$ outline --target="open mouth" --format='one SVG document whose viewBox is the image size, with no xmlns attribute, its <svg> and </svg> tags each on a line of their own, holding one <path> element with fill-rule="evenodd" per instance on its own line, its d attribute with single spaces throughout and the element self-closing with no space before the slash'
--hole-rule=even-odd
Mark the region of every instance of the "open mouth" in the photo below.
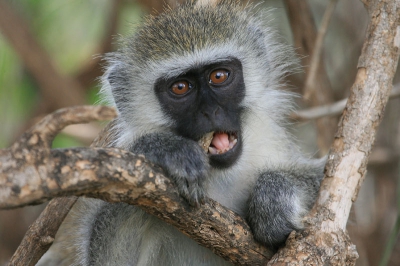
<svg viewBox="0 0 400 266">
<path fill-rule="evenodd" d="M 206 152 L 211 155 L 216 155 L 223 154 L 229 151 L 233 148 L 234 148 L 238 141 L 238 138 L 236 133 L 228 132 L 210 132 L 206 134 L 199 140 L 199 143 L 205 151 Z"/>
</svg>

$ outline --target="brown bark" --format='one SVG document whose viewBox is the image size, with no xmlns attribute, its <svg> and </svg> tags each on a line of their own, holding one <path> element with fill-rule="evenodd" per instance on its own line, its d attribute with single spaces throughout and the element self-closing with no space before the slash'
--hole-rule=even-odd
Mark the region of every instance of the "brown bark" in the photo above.
<svg viewBox="0 0 400 266">
<path fill-rule="evenodd" d="M 371 19 L 368 27 L 366 40 L 359 60 L 357 78 L 351 89 L 351 93 L 339 125 L 339 129 L 328 157 L 325 178 L 322 183 L 318 199 L 307 220 L 310 225 L 306 230 L 292 235 L 287 242 L 287 246 L 278 252 L 269 263 L 269 265 L 282 265 L 287 262 L 291 265 L 354 265 L 357 254 L 345 231 L 351 205 L 355 199 L 366 172 L 366 166 L 377 128 L 383 116 L 383 112 L 391 90 L 393 79 L 399 61 L 400 9 L 399 1 L 385 1 L 371 0 L 364 2 L 368 9 Z"/>
<path fill-rule="evenodd" d="M 199 243 L 211 249 L 218 255 L 234 263 L 244 265 L 255 264 L 265 264 L 272 255 L 270 251 L 255 242 L 248 226 L 242 218 L 218 203 L 210 199 L 200 208 L 192 208 L 180 197 L 173 184 L 162 174 L 161 170 L 153 166 L 142 157 L 117 149 L 98 149 L 92 148 L 56 149 L 50 150 L 51 139 L 64 126 L 73 122 L 80 122 L 98 118 L 101 112 L 101 118 L 115 114 L 105 107 L 97 107 L 94 114 L 89 114 L 90 108 L 86 107 L 73 108 L 72 114 L 63 110 L 45 118 L 34 128 L 23 135 L 20 141 L 16 143 L 9 149 L 0 151 L 0 208 L 6 209 L 20 207 L 30 204 L 37 204 L 55 197 L 70 195 L 95 197 L 112 202 L 123 202 L 140 206 L 148 212 L 173 225 Z M 24 241 L 27 247 L 32 246 L 31 241 L 42 246 L 32 251 L 41 253 L 52 240 L 54 235 L 40 229 L 34 229 L 45 234 L 45 246 L 42 238 Z M 32 265 L 32 258 L 40 257 L 31 255 L 22 247 L 20 253 L 13 258 L 25 257 L 29 260 L 14 265 Z M 96 140 L 98 144 L 107 143 L 107 137 Z M 33 238 L 38 235 L 34 232 L 30 232 L 26 238 Z M 42 215 L 48 220 L 50 215 Z M 59 210 L 63 215 L 67 213 Z"/>
<path fill-rule="evenodd" d="M 14 266 L 18 265 L 31 266 L 35 265 L 45 252 L 46 252 L 53 242 L 59 227 L 67 214 L 77 200 L 77 196 L 70 196 L 72 197 L 61 198 L 51 201 L 33 224 L 29 228 L 21 243 L 10 260 L 8 266 Z"/>
<path fill-rule="evenodd" d="M 51 245 L 58 230 L 64 219 L 76 201 L 76 196 L 61 198 L 56 198 L 50 201 L 43 212 L 29 228 L 16 251 L 10 260 L 9 265 L 35 265 Z M 26 148 L 31 149 L 36 149 L 40 148 L 49 149 L 54 135 L 65 126 L 75 123 L 84 123 L 93 120 L 108 120 L 116 115 L 115 111 L 107 107 L 75 107 L 72 109 L 61 110 L 48 116 L 40 123 L 34 127 L 21 138 L 26 140 L 27 136 L 31 136 L 35 135 L 37 139 L 41 139 L 42 147 L 38 147 L 33 143 Z M 0 173 L 0 181 L 2 176 Z"/>
</svg>

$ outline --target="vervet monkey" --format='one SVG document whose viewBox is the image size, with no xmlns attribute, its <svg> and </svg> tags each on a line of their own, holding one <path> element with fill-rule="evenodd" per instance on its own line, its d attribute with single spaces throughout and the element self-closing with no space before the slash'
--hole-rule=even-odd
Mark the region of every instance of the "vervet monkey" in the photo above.
<svg viewBox="0 0 400 266">
<path fill-rule="evenodd" d="M 111 105 L 115 105 L 120 115 L 113 129 L 116 135 L 111 146 L 125 149 L 140 154 L 164 169 L 167 176 L 173 180 L 182 196 L 192 205 L 199 206 L 205 197 L 210 197 L 246 218 L 257 240 L 270 248 L 275 249 L 283 245 L 289 232 L 303 228 L 302 219 L 314 203 L 323 174 L 321 161 L 311 159 L 303 155 L 287 130 L 286 116 L 292 111 L 292 94 L 282 89 L 282 80 L 298 64 L 293 50 L 281 42 L 279 36 L 265 23 L 265 12 L 256 9 L 251 5 L 242 6 L 237 0 L 223 0 L 212 4 L 197 4 L 191 1 L 173 10 L 168 10 L 156 17 L 148 18 L 132 37 L 125 39 L 119 50 L 106 56 L 108 67 L 102 79 L 102 93 Z M 58 246 L 68 250 L 68 255 L 53 264 L 100 265 L 229 265 L 229 263 L 187 237 L 173 227 L 135 207 L 123 203 L 111 204 L 98 200 L 81 198 L 60 232 L 58 243 L 41 263 L 50 262 L 51 255 Z M 213 136 L 210 146 L 205 152 L 197 142 L 205 135 Z"/>
</svg>

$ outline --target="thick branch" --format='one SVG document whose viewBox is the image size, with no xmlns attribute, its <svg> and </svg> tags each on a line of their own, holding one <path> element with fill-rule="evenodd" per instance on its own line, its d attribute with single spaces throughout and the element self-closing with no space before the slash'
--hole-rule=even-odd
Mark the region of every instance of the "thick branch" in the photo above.
<svg viewBox="0 0 400 266">
<path fill-rule="evenodd" d="M 33 152 L 25 155 L 19 154 L 3 157 L 8 163 L 1 160 L 3 170 L 1 175 L 0 194 L 0 208 L 12 208 L 41 203 L 51 198 L 68 195 L 96 197 L 111 202 L 122 202 L 143 207 L 148 212 L 173 225 L 203 245 L 211 249 L 219 255 L 233 262 L 246 265 L 254 263 L 266 263 L 272 254 L 259 245 L 254 243 L 248 227 L 244 220 L 228 209 L 211 199 L 199 209 L 193 209 L 180 197 L 172 183 L 143 158 L 118 149 L 101 149 L 75 148 L 77 149 L 51 150 L 48 158 L 34 158 Z M 10 162 L 19 168 L 10 167 Z M 29 160 L 32 164 L 25 164 Z M 17 172 L 18 178 L 14 178 Z"/>
<path fill-rule="evenodd" d="M 369 155 L 374 141 L 377 128 L 383 117 L 384 110 L 392 88 L 392 84 L 399 58 L 399 44 L 395 43 L 396 35 L 400 34 L 400 3 L 396 1 L 370 1 L 374 4 L 369 9 L 371 20 L 367 32 L 368 38 L 364 44 L 358 65 L 358 73 L 340 122 L 338 131 L 329 156 L 326 169 L 326 178 L 322 184 L 320 197 L 315 208 L 327 208 L 334 212 L 334 218 L 322 222 L 322 230 L 328 232 L 339 229 L 345 230 L 351 204 L 356 198 L 358 190 L 365 175 Z"/>
<path fill-rule="evenodd" d="M 383 112 L 389 97 L 396 68 L 398 64 L 400 47 L 400 1 L 388 1 L 370 0 L 365 2 L 369 10 L 371 20 L 368 26 L 367 35 L 358 64 L 358 72 L 339 125 L 339 129 L 330 152 L 326 168 L 326 175 L 323 181 L 317 202 L 309 216 L 308 222 L 311 226 L 302 232 L 291 235 L 285 248 L 279 251 L 270 262 L 271 265 L 296 260 L 298 265 L 354 265 L 356 257 L 355 247 L 350 242 L 345 230 L 351 205 L 355 199 L 366 172 L 366 166 L 377 128 L 383 116 Z"/>
<path fill-rule="evenodd" d="M 56 132 L 71 121 L 78 122 L 91 120 L 95 115 L 87 113 L 90 107 L 78 107 L 74 109 L 79 117 L 71 117 L 75 113 L 68 113 L 68 109 L 62 110 L 46 118 L 30 131 L 24 134 L 20 141 L 16 143 L 9 149 L 0 151 L 0 208 L 14 208 L 43 202 L 51 198 L 68 195 L 87 196 L 99 198 L 112 202 L 123 202 L 140 206 L 146 211 L 173 225 L 202 245 L 209 248 L 222 257 L 234 263 L 246 265 L 253 264 L 265 264 L 272 255 L 270 251 L 255 242 L 245 221 L 239 216 L 211 199 L 200 208 L 194 209 L 181 199 L 173 184 L 156 168 L 142 158 L 118 149 L 81 148 L 71 149 L 58 149 L 50 150 L 50 141 Z M 91 107 L 99 113 L 111 110 L 105 107 Z M 53 236 L 47 237 L 47 244 L 51 242 Z M 96 140 L 101 144 L 103 140 Z"/>
<path fill-rule="evenodd" d="M 70 209 L 76 201 L 77 197 L 74 196 L 66 198 L 56 198 L 50 201 L 43 212 L 29 228 L 19 246 L 9 262 L 9 266 L 18 265 L 34 266 L 51 245 L 59 228 Z M 83 123 L 95 120 L 108 120 L 115 117 L 116 113 L 113 108 L 98 106 L 82 106 L 63 109 L 49 115 L 22 136 L 20 140 L 13 145 L 14 151 L 21 152 L 21 148 L 25 147 L 27 152 L 39 149 L 36 144 L 40 142 L 43 156 L 48 156 L 48 152 L 50 148 L 52 140 L 56 133 L 64 127 L 73 123 Z"/>
</svg>

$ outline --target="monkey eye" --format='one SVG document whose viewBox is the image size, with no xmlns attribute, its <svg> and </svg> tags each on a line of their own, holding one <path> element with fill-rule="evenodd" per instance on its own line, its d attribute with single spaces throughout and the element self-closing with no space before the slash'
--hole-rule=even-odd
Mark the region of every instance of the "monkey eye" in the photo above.
<svg viewBox="0 0 400 266">
<path fill-rule="evenodd" d="M 209 83 L 212 84 L 216 85 L 221 84 L 226 81 L 229 77 L 230 76 L 230 72 L 228 70 L 224 69 L 218 69 L 211 72 L 209 79 Z"/>
<path fill-rule="evenodd" d="M 186 93 L 192 88 L 192 84 L 186 81 L 182 80 L 180 81 L 178 81 L 172 84 L 171 89 L 172 92 L 177 95 L 182 95 Z"/>
</svg>

